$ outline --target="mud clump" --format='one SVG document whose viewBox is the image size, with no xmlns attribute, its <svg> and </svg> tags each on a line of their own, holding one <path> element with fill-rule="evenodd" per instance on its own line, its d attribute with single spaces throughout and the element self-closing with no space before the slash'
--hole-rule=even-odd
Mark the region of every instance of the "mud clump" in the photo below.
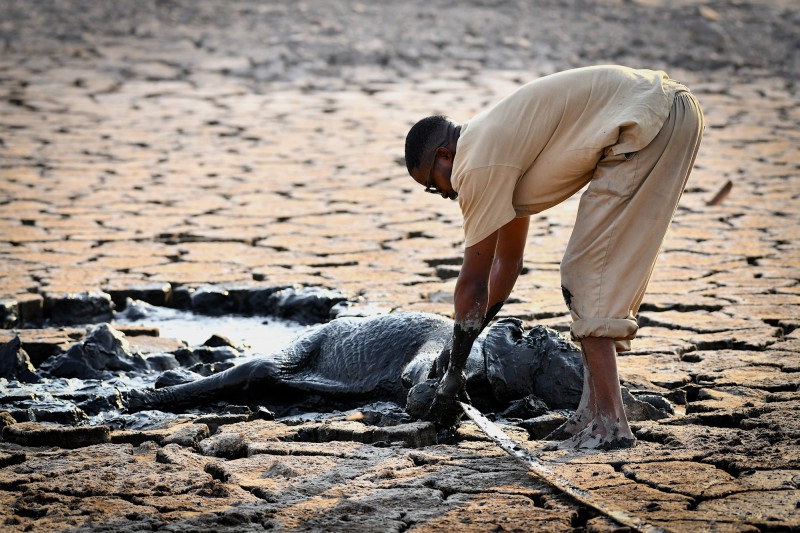
<svg viewBox="0 0 800 533">
<path fill-rule="evenodd" d="M 88 379 L 101 379 L 111 377 L 114 372 L 140 372 L 149 369 L 147 362 L 138 354 L 131 353 L 130 347 L 124 335 L 107 324 L 101 324 L 91 328 L 85 339 L 71 347 L 66 353 L 47 360 L 38 370 L 44 375 L 54 377 Z"/>
<path fill-rule="evenodd" d="M 2 436 L 5 441 L 29 447 L 55 446 L 70 449 L 110 442 L 110 429 L 105 426 L 93 426 L 75 427 L 53 426 L 29 422 L 25 422 L 4 427 L 2 431 Z"/>
<path fill-rule="evenodd" d="M 37 374 L 26 351 L 22 349 L 19 336 L 15 336 L 12 340 L 4 344 L 0 345 L 0 378 L 19 381 L 25 383 L 39 382 L 41 378 Z"/>
<path fill-rule="evenodd" d="M 109 294 L 99 291 L 84 291 L 86 292 L 48 295 L 45 300 L 45 310 L 53 324 L 66 325 L 84 324 L 110 321 L 113 317 L 113 303 Z"/>
</svg>

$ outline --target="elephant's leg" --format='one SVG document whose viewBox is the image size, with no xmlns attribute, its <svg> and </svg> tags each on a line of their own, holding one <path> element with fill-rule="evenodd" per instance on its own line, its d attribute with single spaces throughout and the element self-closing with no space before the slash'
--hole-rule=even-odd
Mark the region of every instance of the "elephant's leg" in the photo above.
<svg viewBox="0 0 800 533">
<path fill-rule="evenodd" d="M 222 399 L 235 399 L 254 392 L 261 388 L 266 392 L 270 390 L 264 386 L 280 383 L 279 373 L 274 360 L 256 359 L 239 365 L 217 374 L 188 383 L 152 390 L 132 390 L 128 392 L 126 400 L 127 411 L 132 412 L 153 409 L 168 411 L 174 411 Z"/>
</svg>

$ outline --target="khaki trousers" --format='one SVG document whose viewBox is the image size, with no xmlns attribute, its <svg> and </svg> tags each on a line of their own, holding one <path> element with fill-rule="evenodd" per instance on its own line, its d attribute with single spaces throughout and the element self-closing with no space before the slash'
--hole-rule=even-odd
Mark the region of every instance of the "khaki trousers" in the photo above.
<svg viewBox="0 0 800 533">
<path fill-rule="evenodd" d="M 636 317 L 660 249 L 697 154 L 704 126 L 703 114 L 695 97 L 689 91 L 680 91 L 676 95 L 669 115 L 656 138 L 639 152 L 608 156 L 600 160 L 587 189 L 581 197 L 576 221 L 561 267 L 562 290 L 573 319 L 571 330 L 573 338 L 604 337 L 615 339 L 618 352 L 630 350 L 630 340 L 634 338 L 638 328 Z"/>
</svg>

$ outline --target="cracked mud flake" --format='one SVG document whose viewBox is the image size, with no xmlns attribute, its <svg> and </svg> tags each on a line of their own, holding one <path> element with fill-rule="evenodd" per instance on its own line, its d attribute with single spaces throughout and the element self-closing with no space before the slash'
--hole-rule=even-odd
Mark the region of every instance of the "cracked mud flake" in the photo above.
<svg viewBox="0 0 800 533">
<path fill-rule="evenodd" d="M 791 391 L 796 390 L 800 381 L 800 372 L 783 372 L 780 368 L 760 366 L 748 366 L 744 367 L 722 371 L 716 379 L 715 383 L 721 385 L 728 385 L 732 384 L 771 391 Z"/>
<path fill-rule="evenodd" d="M 148 517 L 159 520 L 169 518 L 158 514 L 173 513 L 172 520 L 225 509 L 240 502 L 255 501 L 255 497 L 234 486 L 221 486 L 207 474 L 202 471 L 161 464 L 152 460 L 155 453 L 152 446 L 136 448 L 117 445 L 98 445 L 76 450 L 49 452 L 32 452 L 29 460 L 15 468 L 0 470 L 0 485 L 11 488 L 15 491 L 1 494 L 11 494 L 17 502 L 10 508 L 17 517 L 36 518 L 36 530 L 58 529 L 74 520 L 73 526 L 85 524 L 88 516 L 125 516 Z"/>
<path fill-rule="evenodd" d="M 409 524 L 430 522 L 452 505 L 443 500 L 440 492 L 425 488 L 410 488 L 376 489 L 370 488 L 365 490 L 342 497 L 338 490 L 292 504 L 280 509 L 275 518 L 287 529 L 299 527 L 304 530 L 313 530 L 317 527 L 337 527 L 343 530 L 368 531 L 405 531 Z"/>
<path fill-rule="evenodd" d="M 427 467 L 416 473 L 417 478 L 422 473 L 421 479 L 415 482 L 441 491 L 446 495 L 492 493 L 522 495 L 530 499 L 534 499 L 551 492 L 550 488 L 534 475 L 530 474 L 516 463 L 512 463 L 511 469 L 494 472 L 474 472 L 471 468 L 452 465 L 437 465 L 433 467 Z"/>
<path fill-rule="evenodd" d="M 260 500 L 248 491 L 235 486 L 215 480 L 207 480 L 200 478 L 186 493 L 174 492 L 167 494 L 159 494 L 146 495 L 135 498 L 134 501 L 143 505 L 151 506 L 163 513 L 166 520 L 183 519 L 221 512 L 246 503 L 256 503 Z M 195 476 L 199 476 L 200 472 L 194 472 Z"/>
<path fill-rule="evenodd" d="M 262 442 L 293 441 L 296 437 L 299 430 L 302 426 L 298 426 L 283 424 L 279 422 L 266 420 L 254 420 L 244 423 L 239 423 L 224 425 L 219 428 L 219 433 L 227 433 L 231 432 L 241 434 L 244 438 L 246 442 L 254 444 Z M 339 444 L 348 444 L 346 443 L 336 443 Z"/>
<path fill-rule="evenodd" d="M 548 465 L 554 472 L 565 477 L 584 490 L 591 490 L 599 488 L 607 488 L 636 483 L 622 472 L 607 464 L 558 464 L 556 465 Z"/>
<path fill-rule="evenodd" d="M 726 472 L 711 465 L 696 462 L 680 461 L 668 461 L 666 462 L 630 464 L 622 466 L 622 472 L 633 480 L 663 491 L 682 494 L 693 498 L 702 497 L 714 497 L 727 494 L 736 490 L 746 490 L 744 486 L 740 486 L 735 483 L 735 478 Z"/>
<path fill-rule="evenodd" d="M 769 492 L 783 490 L 788 498 L 791 490 L 797 489 L 800 481 L 800 470 L 750 471 L 735 477 L 725 471 L 711 465 L 695 462 L 663 462 L 661 463 L 648 463 L 622 466 L 622 471 L 632 478 L 662 490 L 680 493 L 694 498 L 701 504 L 707 502 L 706 509 L 723 509 L 709 501 L 724 499 L 733 494 L 745 494 L 760 491 Z"/>
<path fill-rule="evenodd" d="M 707 412 L 723 410 L 733 410 L 751 408 L 758 406 L 762 406 L 766 401 L 767 392 L 750 388 L 733 386 L 731 387 L 725 387 L 703 388 L 697 392 L 697 397 L 691 401 L 687 407 L 687 412 Z"/>
<path fill-rule="evenodd" d="M 717 350 L 721 349 L 752 350 L 758 351 L 763 350 L 775 343 L 782 331 L 778 328 L 768 326 L 763 326 L 758 328 L 700 334 L 693 334 L 687 339 L 699 350 Z"/>
<path fill-rule="evenodd" d="M 643 463 L 661 461 L 689 461 L 696 460 L 702 453 L 691 449 L 687 446 L 673 446 L 662 443 L 663 437 L 673 432 L 673 427 L 664 428 L 665 433 L 659 434 L 659 438 L 651 441 L 642 439 L 632 448 L 599 452 L 595 450 L 587 450 L 543 452 L 539 453 L 540 457 L 554 468 L 562 468 L 558 465 L 568 465 L 563 468 L 581 465 L 609 465 L 616 469 L 622 464 Z M 662 429 L 662 423 L 652 421 L 632 424 L 634 428 L 648 428 L 658 430 Z M 533 451 L 533 447 L 529 447 Z"/>
<path fill-rule="evenodd" d="M 702 461 L 721 467 L 733 474 L 755 470 L 800 470 L 800 444 L 790 444 L 785 441 L 770 442 L 771 438 L 761 439 L 761 447 L 754 443 L 747 443 L 743 444 L 734 440 L 727 446 L 722 446 L 717 450 L 706 454 Z M 767 437 L 769 437 L 769 433 L 763 432 Z M 747 441 L 743 437 L 741 441 Z"/>
<path fill-rule="evenodd" d="M 155 461 L 159 463 L 175 465 L 185 470 L 204 471 L 206 467 L 209 463 L 216 462 L 216 458 L 203 456 L 196 453 L 191 449 L 186 448 L 178 444 L 172 443 L 165 445 L 156 452 Z"/>
<path fill-rule="evenodd" d="M 710 269 L 716 271 L 721 271 L 735 269 L 746 264 L 745 260 L 737 255 L 729 254 L 709 254 L 681 251 L 665 251 L 659 256 L 659 265 L 697 269 Z"/>
<path fill-rule="evenodd" d="M 312 455 L 314 456 L 353 457 L 362 457 L 364 454 L 358 452 L 366 447 L 362 443 L 354 442 L 319 443 L 309 442 L 269 442 L 249 441 L 247 444 L 247 450 L 248 456 L 252 456 L 260 454 L 279 456 L 287 455 L 306 456 Z"/>
<path fill-rule="evenodd" d="M 700 350 L 691 353 L 692 361 L 689 367 L 699 371 L 712 372 L 723 372 L 730 369 L 754 366 L 754 367 L 779 369 L 782 364 L 790 365 L 796 360 L 800 360 L 800 355 L 770 349 L 765 351 L 739 350 Z"/>
<path fill-rule="evenodd" d="M 693 415 L 657 422 L 649 421 L 636 423 L 635 434 L 640 440 L 636 448 L 647 449 L 651 456 L 637 454 L 626 457 L 621 462 L 630 463 L 653 462 L 657 460 L 677 460 L 700 461 L 718 465 L 725 463 L 720 458 L 722 454 L 737 454 L 760 457 L 768 450 L 774 451 L 780 448 L 782 435 L 772 430 L 757 429 L 743 429 L 738 426 L 744 415 L 740 414 L 733 422 L 731 427 L 699 424 Z M 782 468 L 786 465 L 781 461 L 774 464 L 774 468 Z M 791 446 L 787 446 L 787 453 L 791 456 Z M 732 470 L 725 468 L 731 473 L 735 473 L 736 469 Z M 720 413 L 713 413 L 715 417 Z M 769 464 L 766 460 L 763 464 Z"/>
<path fill-rule="evenodd" d="M 723 498 L 710 500 L 699 503 L 696 510 L 705 514 L 717 514 L 720 518 L 741 520 L 748 523 L 772 529 L 787 528 L 795 523 L 789 517 L 796 515 L 800 502 L 800 490 L 792 490 L 768 491 L 753 491 L 733 494 Z"/>
<path fill-rule="evenodd" d="M 746 419 L 741 422 L 741 426 L 745 429 L 751 429 L 762 428 L 775 431 L 787 438 L 794 439 L 800 438 L 800 421 L 795 413 L 800 407 L 797 402 L 786 402 L 786 405 L 775 406 L 773 410 L 755 417 Z"/>
<path fill-rule="evenodd" d="M 631 346 L 631 351 L 618 354 L 622 356 L 648 354 L 664 354 L 679 355 L 696 349 L 696 346 L 688 340 L 691 333 L 687 331 L 648 326 L 640 328 L 637 337 Z M 662 361 L 672 361 L 672 358 L 667 357 Z"/>
<path fill-rule="evenodd" d="M 351 490 L 356 490 L 354 480 L 362 474 L 365 468 L 374 467 L 370 463 L 361 460 L 343 459 L 325 456 L 279 456 L 257 455 L 252 457 L 222 462 L 218 465 L 220 470 L 224 472 L 226 481 L 240 486 L 259 495 L 263 499 L 285 498 L 287 493 L 292 493 L 298 496 L 302 494 L 323 494 L 331 484 L 347 481 Z"/>
<path fill-rule="evenodd" d="M 3 522 L 12 531 L 22 531 L 31 519 L 35 519 L 36 531 L 62 531 L 66 528 L 91 527 L 93 521 L 87 517 L 102 515 L 128 517 L 117 522 L 120 527 L 125 523 L 132 525 L 136 523 L 162 523 L 159 508 L 129 501 L 121 497 L 103 495 L 80 497 L 41 492 L 30 492 L 20 496 L 14 496 L 14 500 L 6 503 L 0 496 L 0 503 L 4 511 L 0 511 L 0 517 L 5 516 Z"/>
<path fill-rule="evenodd" d="M 648 312 L 639 314 L 639 324 L 646 326 L 659 326 L 671 329 L 687 330 L 699 333 L 709 333 L 747 329 L 754 329 L 764 326 L 763 322 L 742 317 L 734 317 L 719 311 L 696 314 L 689 314 L 677 311 L 663 311 L 658 313 Z"/>
<path fill-rule="evenodd" d="M 598 488 L 592 491 L 593 496 L 624 511 L 634 514 L 641 513 L 649 513 L 656 511 L 671 513 L 675 516 L 689 509 L 693 502 L 692 498 L 681 494 L 667 492 L 654 488 L 642 483 L 636 483 L 628 485 L 621 485 L 610 488 Z"/>
<path fill-rule="evenodd" d="M 537 506 L 534 501 L 525 496 L 516 494 L 454 494 L 447 499 L 449 510 L 415 527 L 413 531 L 426 532 L 451 531 L 483 531 L 487 530 L 516 531 L 546 530 L 551 531 L 570 531 L 573 518 L 578 514 L 574 511 L 565 512 L 561 509 L 548 509 Z"/>
<path fill-rule="evenodd" d="M 697 383 L 704 384 L 712 384 L 716 387 L 740 386 L 770 391 L 795 391 L 800 381 L 800 374 L 795 367 L 796 354 L 768 351 L 710 350 L 689 353 L 691 360 L 683 365 Z M 780 365 L 786 365 L 785 369 Z"/>
<path fill-rule="evenodd" d="M 753 490 L 773 490 L 800 489 L 800 470 L 796 469 L 787 470 L 777 469 L 775 470 L 764 470 L 760 471 L 754 470 L 749 470 L 741 473 L 738 478 L 741 483 L 745 484 Z"/>
<path fill-rule="evenodd" d="M 173 489 L 178 491 L 191 487 L 196 481 L 192 475 L 175 471 L 174 467 L 167 465 L 159 465 L 133 455 L 131 445 L 123 446 L 108 444 L 101 444 L 75 450 L 60 450 L 53 452 L 42 452 L 32 456 L 25 463 L 0 471 L 0 483 L 24 487 L 29 490 L 41 490 L 81 496 L 105 493 L 129 493 L 135 495 L 144 495 L 159 491 L 170 491 L 163 484 L 163 472 L 170 472 L 170 482 Z"/>
<path fill-rule="evenodd" d="M 703 312 L 723 309 L 730 304 L 730 300 L 723 299 L 713 294 L 708 294 L 693 292 L 682 293 L 678 298 L 675 293 L 658 292 L 657 287 L 655 291 L 647 293 L 640 307 L 640 312 L 660 312 L 674 310 L 685 312 Z"/>
<path fill-rule="evenodd" d="M 691 376 L 691 367 L 687 364 L 680 361 L 674 353 L 634 355 L 624 355 L 617 358 L 620 378 L 623 383 L 632 384 L 637 389 L 653 390 L 664 389 L 677 389 L 692 381 Z"/>
</svg>

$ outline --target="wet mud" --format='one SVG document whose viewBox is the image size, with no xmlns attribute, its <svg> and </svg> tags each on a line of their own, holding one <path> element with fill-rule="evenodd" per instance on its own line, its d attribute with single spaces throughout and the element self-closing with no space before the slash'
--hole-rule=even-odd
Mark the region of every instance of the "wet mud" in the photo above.
<svg viewBox="0 0 800 533">
<path fill-rule="evenodd" d="M 431 397 L 424 401 L 414 398 L 421 405 L 407 405 L 407 399 L 419 385 L 426 385 L 425 390 L 431 391 L 437 378 L 436 361 L 449 346 L 454 322 L 438 315 L 399 312 L 375 317 L 339 318 L 307 331 L 292 341 L 284 350 L 269 357 L 254 359 L 208 378 L 150 391 L 131 390 L 125 397 L 128 411 L 158 410 L 179 410 L 217 400 L 257 400 L 275 410 L 288 401 L 297 410 L 306 396 L 322 396 L 330 406 L 345 405 L 358 408 L 357 401 L 392 402 L 419 419 L 426 418 L 425 406 L 430 405 Z M 508 403 L 529 397 L 544 402 L 548 409 L 574 409 L 580 400 L 582 378 L 580 349 L 550 328 L 540 327 L 524 332 L 519 320 L 505 319 L 491 327 L 475 343 L 468 359 L 466 390 L 472 402 L 481 408 L 494 411 L 506 409 Z"/>
<path fill-rule="evenodd" d="M 793 1 L 631 0 L 442 3 L 260 2 L 38 2 L 35 6 L 0 0 L 0 329 L 2 360 L 4 401 L 31 403 L 23 410 L 0 413 L 0 529 L 7 531 L 187 530 L 374 531 L 615 530 L 614 522 L 556 493 L 512 461 L 468 422 L 461 425 L 457 444 L 437 444 L 435 430 L 385 402 L 330 412 L 323 397 L 275 421 L 270 409 L 233 403 L 119 423 L 88 424 L 86 419 L 111 408 L 93 397 L 115 398 L 114 369 L 97 368 L 91 393 L 76 387 L 69 410 L 9 389 L 11 383 L 42 388 L 42 372 L 87 337 L 84 323 L 107 323 L 129 298 L 210 314 L 264 313 L 314 324 L 342 316 L 401 310 L 450 316 L 462 242 L 459 207 L 413 189 L 403 167 L 402 141 L 409 126 L 421 116 L 442 112 L 464 121 L 523 82 L 563 69 L 607 62 L 663 69 L 695 92 L 707 118 L 703 145 L 642 305 L 634 350 L 618 358 L 621 380 L 645 417 L 630 424 L 638 442 L 632 449 L 604 452 L 544 451 L 542 438 L 565 417 L 531 396 L 489 414 L 560 476 L 636 517 L 670 530 L 775 531 L 797 529 L 800 497 L 800 309 L 798 60 L 800 12 Z M 558 267 L 578 207 L 576 197 L 532 219 L 524 271 L 501 315 L 565 332 L 570 321 L 561 295 Z M 179 341 L 129 326 L 125 338 L 155 354 L 177 352 Z M 293 306 L 301 287 L 316 291 L 316 302 Z M 189 354 L 184 369 L 220 363 Z M 174 364 L 165 356 L 158 374 Z"/>
<path fill-rule="evenodd" d="M 104 423 L 120 427 L 144 423 L 135 417 L 117 415 L 157 410 L 179 414 L 193 407 L 206 408 L 220 402 L 259 407 L 281 416 L 293 411 L 357 409 L 365 403 L 387 402 L 388 413 L 405 410 L 404 419 L 426 419 L 432 393 L 439 378 L 437 361 L 448 352 L 454 323 L 441 315 L 399 312 L 367 317 L 344 316 L 304 330 L 282 348 L 267 354 L 253 354 L 224 337 L 213 333 L 202 345 L 190 346 L 182 340 L 155 342 L 124 334 L 125 325 L 103 323 L 87 327 L 84 336 L 63 353 L 52 356 L 34 369 L 18 335 L 3 345 L 2 360 L 8 386 L 3 386 L 0 407 L 20 421 L 55 421 L 56 413 L 73 413 L 75 423 Z M 467 391 L 473 403 L 482 410 L 498 411 L 525 419 L 555 409 L 575 409 L 580 398 L 582 378 L 580 349 L 551 328 L 539 326 L 525 331 L 520 320 L 508 318 L 499 321 L 478 338 L 468 359 Z M 164 316 L 158 308 L 130 300 L 123 317 Z M 198 325 L 203 323 L 202 315 L 194 315 Z"/>
</svg>

